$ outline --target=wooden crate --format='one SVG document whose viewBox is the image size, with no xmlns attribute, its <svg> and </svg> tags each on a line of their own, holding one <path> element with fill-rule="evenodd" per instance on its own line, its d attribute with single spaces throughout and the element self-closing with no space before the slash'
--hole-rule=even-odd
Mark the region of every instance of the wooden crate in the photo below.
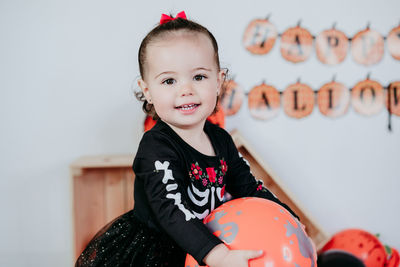
<svg viewBox="0 0 400 267">
<path fill-rule="evenodd" d="M 133 194 L 133 188 L 134 174 L 131 168 L 134 156 L 130 155 L 118 155 L 114 156 L 93 156 L 80 158 L 70 165 L 73 185 L 73 201 L 74 245 L 75 259 L 78 257 L 92 237 L 96 234 L 98 230 L 113 219 L 131 209 L 134 205 Z M 302 223 L 306 226 L 306 230 L 319 250 L 328 241 L 329 236 L 316 222 L 299 202 L 295 198 L 284 185 L 282 181 L 271 169 L 257 154 L 240 134 L 238 131 L 232 131 L 232 136 L 236 146 L 241 154 L 250 164 L 251 170 L 255 177 L 263 180 L 266 187 L 270 190 L 283 202 L 290 206 L 300 218 Z"/>
<path fill-rule="evenodd" d="M 134 174 L 131 168 L 133 161 L 133 156 L 127 155 L 123 156 L 92 156 L 82 157 L 78 159 L 70 165 L 73 187 L 73 198 L 74 254 L 76 259 L 80 254 L 94 235 L 107 223 L 116 217 L 132 209 L 134 204 L 133 195 L 133 188 Z"/>
</svg>

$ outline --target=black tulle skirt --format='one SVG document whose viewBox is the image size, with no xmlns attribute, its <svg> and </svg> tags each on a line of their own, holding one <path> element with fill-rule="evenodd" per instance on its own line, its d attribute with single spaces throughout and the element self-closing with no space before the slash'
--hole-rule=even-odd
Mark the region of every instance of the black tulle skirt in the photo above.
<svg viewBox="0 0 400 267">
<path fill-rule="evenodd" d="M 134 211 L 132 210 L 114 219 L 100 230 L 89 243 L 77 260 L 75 266 L 114 266 L 112 267 L 124 266 L 145 267 L 184 266 L 186 253 L 171 239 L 166 235 L 149 228 L 134 216 Z"/>
</svg>

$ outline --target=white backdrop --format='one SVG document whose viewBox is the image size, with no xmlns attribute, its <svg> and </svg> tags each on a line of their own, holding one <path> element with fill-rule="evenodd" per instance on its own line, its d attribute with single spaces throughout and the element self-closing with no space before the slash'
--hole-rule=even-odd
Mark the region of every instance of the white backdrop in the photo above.
<svg viewBox="0 0 400 267">
<path fill-rule="evenodd" d="M 0 104 L 1 132 L 0 205 L 1 211 L 0 266 L 72 266 L 72 230 L 71 219 L 72 205 L 69 170 L 68 165 L 81 155 L 116 154 L 134 154 L 142 133 L 143 112 L 133 95 L 138 71 L 136 54 L 141 39 L 157 22 L 162 13 L 185 11 L 189 17 L 208 27 L 215 35 L 220 44 L 222 65 L 236 76 L 236 80 L 247 91 L 264 80 L 282 90 L 298 78 L 316 89 L 336 75 L 338 80 L 351 87 L 371 72 L 371 77 L 385 85 L 400 78 L 400 62 L 393 60 L 386 50 L 382 63 L 369 67 L 359 66 L 349 55 L 341 65 L 331 67 L 320 63 L 314 53 L 308 61 L 295 65 L 284 60 L 279 53 L 279 41 L 268 55 L 254 57 L 244 49 L 241 42 L 243 32 L 250 20 L 272 14 L 271 19 L 281 33 L 302 19 L 302 25 L 315 35 L 337 23 L 336 27 L 351 37 L 370 22 L 372 28 L 385 35 L 399 23 L 400 2 L 396 0 L 378 1 L 319 1 L 315 0 L 301 1 L 214 1 L 130 1 L 126 0 L 46 1 L 0 0 Z M 237 115 L 227 118 L 227 130 L 238 129 L 272 168 L 301 203 L 330 234 L 349 227 L 363 228 L 373 233 L 380 233 L 382 242 L 400 248 L 399 214 L 400 194 L 399 170 L 400 119 L 393 116 L 393 133 L 387 131 L 387 112 L 371 117 L 364 117 L 351 110 L 343 117 L 333 120 L 322 116 L 317 109 L 309 117 L 299 120 L 289 118 L 282 111 L 274 120 L 260 121 L 252 119 L 245 103 Z"/>
</svg>

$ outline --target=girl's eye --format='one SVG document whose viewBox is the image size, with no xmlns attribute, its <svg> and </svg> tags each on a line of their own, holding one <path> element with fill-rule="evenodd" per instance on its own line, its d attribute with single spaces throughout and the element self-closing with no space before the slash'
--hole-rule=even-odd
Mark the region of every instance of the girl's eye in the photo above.
<svg viewBox="0 0 400 267">
<path fill-rule="evenodd" d="M 205 75 L 196 75 L 194 78 L 195 81 L 199 81 L 203 80 L 207 78 Z"/>
<path fill-rule="evenodd" d="M 164 80 L 162 83 L 167 85 L 171 85 L 175 83 L 175 80 L 171 78 Z"/>
</svg>

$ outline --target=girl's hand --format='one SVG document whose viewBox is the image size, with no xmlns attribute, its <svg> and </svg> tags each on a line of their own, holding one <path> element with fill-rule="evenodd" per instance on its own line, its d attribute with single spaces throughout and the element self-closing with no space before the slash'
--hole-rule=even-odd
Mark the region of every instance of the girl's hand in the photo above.
<svg viewBox="0 0 400 267">
<path fill-rule="evenodd" d="M 209 267 L 247 267 L 249 266 L 248 261 L 251 259 L 257 258 L 263 255 L 263 251 L 251 250 L 230 250 L 226 256 L 219 261 L 221 262 L 215 263 L 217 264 Z"/>
<path fill-rule="evenodd" d="M 248 267 L 248 261 L 251 259 L 257 258 L 263 255 L 263 251 L 251 250 L 229 250 L 224 244 L 220 244 L 211 250 L 203 260 L 208 266 L 213 267 Z"/>
</svg>

